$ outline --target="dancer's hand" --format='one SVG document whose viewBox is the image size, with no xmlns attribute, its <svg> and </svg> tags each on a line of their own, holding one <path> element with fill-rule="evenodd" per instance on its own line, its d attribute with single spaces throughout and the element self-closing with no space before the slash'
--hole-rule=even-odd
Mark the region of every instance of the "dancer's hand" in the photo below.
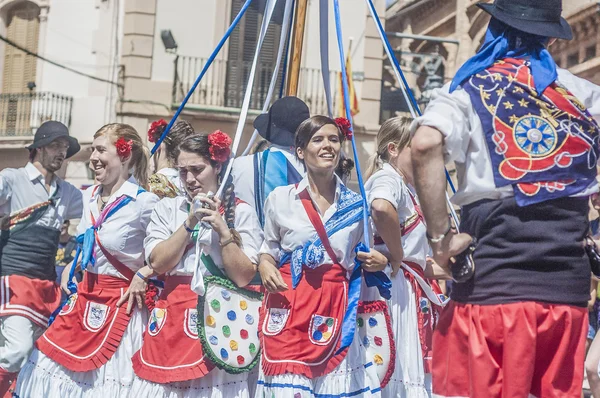
<svg viewBox="0 0 600 398">
<path fill-rule="evenodd" d="M 65 266 L 61 276 L 60 286 L 63 291 L 68 295 L 72 293 L 68 287 L 68 283 L 70 282 L 69 277 L 70 271 L 72 267 L 77 266 L 72 263 L 66 266 Z M 71 281 L 77 285 L 77 281 L 75 275 L 74 275 Z"/>
<path fill-rule="evenodd" d="M 288 285 L 284 281 L 279 271 L 276 266 L 269 261 L 261 260 L 258 267 L 258 270 L 261 277 L 262 283 L 266 290 L 270 293 L 276 293 L 285 291 L 288 289 Z"/>
<path fill-rule="evenodd" d="M 200 208 L 195 211 L 195 216 L 198 220 L 209 224 L 214 231 L 218 233 L 220 237 L 224 237 L 230 233 L 229 229 L 223 217 L 220 213 L 218 209 L 220 208 L 221 202 L 219 198 L 215 197 L 211 199 L 207 197 L 202 197 L 198 199 L 204 204 L 208 205 L 210 208 Z"/>
<path fill-rule="evenodd" d="M 388 263 L 388 260 L 386 256 L 374 249 L 372 249 L 368 252 L 357 251 L 356 258 L 362 263 L 362 267 L 365 271 L 370 272 L 376 272 L 384 270 Z"/>
<path fill-rule="evenodd" d="M 433 259 L 438 265 L 449 272 L 449 265 L 450 259 L 466 250 L 472 242 L 472 238 L 469 234 L 463 233 L 456 234 L 451 232 L 440 242 L 436 243 L 430 243 L 433 253 Z"/>
<path fill-rule="evenodd" d="M 141 310 L 144 304 L 147 284 L 146 280 L 141 278 L 138 274 L 139 273 L 143 275 L 147 278 L 151 276 L 153 272 L 148 266 L 145 266 L 136 273 L 133 278 L 131 282 L 129 287 L 125 293 L 119 300 L 117 303 L 117 308 L 127 302 L 127 307 L 126 311 L 128 315 L 132 312 L 134 304 L 137 303 L 137 307 Z"/>
</svg>

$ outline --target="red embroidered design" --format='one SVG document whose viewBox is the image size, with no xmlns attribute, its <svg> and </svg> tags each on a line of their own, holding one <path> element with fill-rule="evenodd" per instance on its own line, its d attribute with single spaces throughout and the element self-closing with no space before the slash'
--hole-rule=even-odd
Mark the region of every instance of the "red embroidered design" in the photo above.
<svg viewBox="0 0 600 398">
<path fill-rule="evenodd" d="M 132 149 L 133 145 L 133 141 L 131 140 L 126 140 L 122 137 L 116 141 L 115 146 L 116 147 L 118 156 L 122 159 L 128 158 L 130 156 Z"/>
<path fill-rule="evenodd" d="M 219 130 L 217 130 L 208 136 L 208 140 L 210 145 L 209 149 L 212 160 L 217 162 L 222 163 L 226 162 L 229 158 L 231 151 L 230 147 L 232 143 L 231 138 L 225 133 Z"/>
<path fill-rule="evenodd" d="M 349 140 L 351 139 L 353 134 L 350 122 L 348 119 L 341 117 L 335 119 L 335 122 L 338 127 L 342 132 L 346 139 Z"/>
<path fill-rule="evenodd" d="M 164 128 L 169 124 L 163 119 L 159 119 L 161 120 L 155 121 L 153 122 L 150 127 L 148 131 L 148 141 L 154 143 L 155 143 L 162 134 L 164 132 Z"/>
</svg>

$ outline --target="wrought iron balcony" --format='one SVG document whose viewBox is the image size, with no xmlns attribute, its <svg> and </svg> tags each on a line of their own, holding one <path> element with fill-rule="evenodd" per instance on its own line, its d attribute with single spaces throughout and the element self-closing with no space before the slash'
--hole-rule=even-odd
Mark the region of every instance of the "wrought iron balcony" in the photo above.
<svg viewBox="0 0 600 398">
<path fill-rule="evenodd" d="M 68 96 L 50 92 L 34 92 L 30 93 L 0 94 L 0 137 L 31 137 L 43 122 L 50 120 L 60 121 L 69 127 L 71 121 L 71 117 L 73 98 Z"/>
<path fill-rule="evenodd" d="M 201 108 L 220 110 L 217 108 L 240 108 L 242 104 L 252 63 L 247 61 L 231 60 L 215 60 L 212 64 L 188 102 L 189 105 L 195 105 Z M 298 97 L 307 103 L 312 114 L 327 114 L 327 106 L 321 70 L 312 68 L 301 68 L 299 82 Z M 185 56 L 178 56 L 175 62 L 176 74 L 175 72 L 172 96 L 173 100 L 173 105 L 178 106 L 181 102 L 208 60 L 204 58 Z M 257 66 L 255 81 L 250 102 L 250 109 L 261 110 L 267 95 L 274 66 L 272 62 L 259 62 Z M 339 98 L 337 94 L 338 72 L 330 71 L 330 79 L 334 110 Z M 278 98 L 281 84 L 281 72 L 272 98 Z"/>
</svg>

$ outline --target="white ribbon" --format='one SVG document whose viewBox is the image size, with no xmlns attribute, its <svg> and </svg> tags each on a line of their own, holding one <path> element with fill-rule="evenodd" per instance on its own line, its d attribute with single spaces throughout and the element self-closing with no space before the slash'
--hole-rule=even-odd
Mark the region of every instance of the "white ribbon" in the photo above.
<svg viewBox="0 0 600 398">
<path fill-rule="evenodd" d="M 320 24 L 320 47 L 321 69 L 325 92 L 328 112 L 328 117 L 333 118 L 333 107 L 331 91 L 330 74 L 329 66 L 328 29 L 328 22 L 329 0 L 320 0 L 319 8 Z"/>
<path fill-rule="evenodd" d="M 259 55 L 270 23 L 275 5 L 278 0 L 267 0 L 267 2 L 256 49 L 248 81 L 237 127 L 232 146 L 232 154 L 236 153 L 240 143 L 248 112 L 252 93 Z M 200 295 L 204 295 L 205 289 L 202 269 L 200 268 L 201 258 L 203 252 L 202 245 L 199 238 L 196 243 L 195 252 L 196 256 L 195 261 L 195 269 L 191 284 L 191 290 Z M 223 176 L 222 183 L 217 192 L 216 196 L 221 197 L 225 184 L 231 171 L 233 161 L 230 160 Z M 199 236 L 203 232 L 199 230 Z M 204 229 L 201 225 L 199 229 Z"/>
<path fill-rule="evenodd" d="M 279 0 L 282 1 L 286 1 L 284 12 L 283 21 L 276 62 L 265 101 L 262 109 L 262 113 L 266 113 L 271 102 L 274 91 L 276 87 L 277 79 L 279 74 L 280 66 L 283 56 L 288 38 L 289 26 L 291 24 L 292 0 Z M 255 128 L 247 146 L 241 155 L 243 156 L 247 155 L 251 149 L 258 136 L 258 132 Z"/>
</svg>

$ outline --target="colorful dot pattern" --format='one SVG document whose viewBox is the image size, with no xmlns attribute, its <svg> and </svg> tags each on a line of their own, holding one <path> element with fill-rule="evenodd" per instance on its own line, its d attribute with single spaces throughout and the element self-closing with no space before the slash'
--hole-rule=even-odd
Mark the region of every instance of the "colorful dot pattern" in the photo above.
<svg viewBox="0 0 600 398">
<path fill-rule="evenodd" d="M 205 317 L 205 324 L 213 329 L 206 329 L 208 342 L 214 347 L 215 353 L 226 363 L 233 366 L 245 366 L 252 362 L 258 351 L 258 342 L 257 333 L 249 332 L 254 328 L 235 323 L 239 318 L 245 321 L 245 325 L 253 325 L 256 320 L 254 314 L 248 312 L 251 307 L 256 311 L 257 303 L 252 300 L 243 299 L 235 293 L 224 287 L 213 285 L 207 289 L 207 303 L 213 313 Z M 239 302 L 235 303 L 240 297 Z"/>
</svg>

